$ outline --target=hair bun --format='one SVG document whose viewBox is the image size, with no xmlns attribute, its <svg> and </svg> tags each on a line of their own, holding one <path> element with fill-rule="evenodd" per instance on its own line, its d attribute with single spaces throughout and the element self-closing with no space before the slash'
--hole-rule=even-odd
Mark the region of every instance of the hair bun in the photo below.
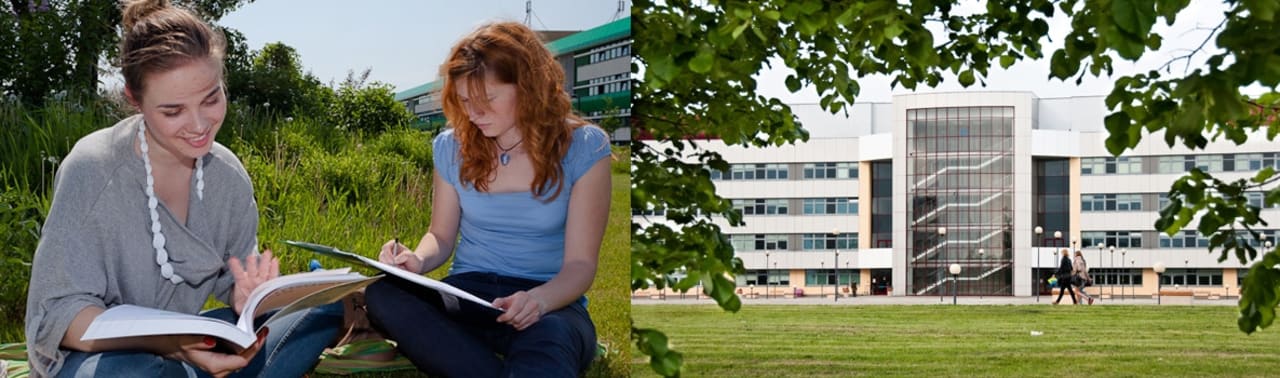
<svg viewBox="0 0 1280 378">
<path fill-rule="evenodd" d="M 130 30 L 139 21 L 158 11 L 168 8 L 170 4 L 168 0 L 135 0 L 127 2 L 122 12 L 122 24 L 125 31 Z"/>
</svg>

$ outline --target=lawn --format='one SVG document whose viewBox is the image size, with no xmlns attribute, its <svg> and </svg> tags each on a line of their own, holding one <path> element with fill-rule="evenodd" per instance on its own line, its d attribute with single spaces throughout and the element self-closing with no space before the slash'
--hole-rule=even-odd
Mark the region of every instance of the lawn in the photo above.
<svg viewBox="0 0 1280 378">
<path fill-rule="evenodd" d="M 670 338 L 672 347 L 684 354 L 684 376 L 1018 376 L 1051 377 L 1092 375 L 1113 376 L 1272 376 L 1280 362 L 1280 336 L 1272 329 L 1248 337 L 1236 328 L 1236 308 L 1231 306 L 1098 306 L 1087 307 L 1015 306 L 763 306 L 745 306 L 738 314 L 727 313 L 714 306 L 670 305 L 637 305 L 631 310 L 637 326 L 661 328 Z M 632 349 L 631 376 L 654 376 L 644 355 Z"/>
</svg>

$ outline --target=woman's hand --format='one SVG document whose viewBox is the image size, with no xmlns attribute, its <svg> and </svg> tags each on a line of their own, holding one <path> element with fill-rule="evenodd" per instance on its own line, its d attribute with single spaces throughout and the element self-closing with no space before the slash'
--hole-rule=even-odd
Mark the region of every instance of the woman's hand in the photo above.
<svg viewBox="0 0 1280 378">
<path fill-rule="evenodd" d="M 167 338 L 171 344 L 169 348 L 171 352 L 165 354 L 166 358 L 187 362 L 197 368 L 215 377 L 221 378 L 238 371 L 248 365 L 263 345 L 269 331 L 264 328 L 259 331 L 257 341 L 248 348 L 238 353 L 232 354 L 221 353 L 213 350 L 216 346 L 217 342 L 215 338 L 210 336 L 190 335 L 180 335 Z"/>
<path fill-rule="evenodd" d="M 240 313 L 246 301 L 254 289 L 264 282 L 279 277 L 279 261 L 272 256 L 270 249 L 264 251 L 260 258 L 257 254 L 248 256 L 243 266 L 238 258 L 232 257 L 227 261 L 235 282 L 233 290 L 233 308 L 236 313 Z"/>
<path fill-rule="evenodd" d="M 536 323 L 545 312 L 547 307 L 544 301 L 525 291 L 519 291 L 509 296 L 495 299 L 493 303 L 495 307 L 501 308 L 506 311 L 496 319 L 497 322 L 506 323 L 514 327 L 517 331 L 521 331 Z"/>
<path fill-rule="evenodd" d="M 421 274 L 424 269 L 424 263 L 423 259 L 406 246 L 393 240 L 384 244 L 381 249 L 378 258 L 380 262 L 396 266 L 407 271 Z"/>
</svg>

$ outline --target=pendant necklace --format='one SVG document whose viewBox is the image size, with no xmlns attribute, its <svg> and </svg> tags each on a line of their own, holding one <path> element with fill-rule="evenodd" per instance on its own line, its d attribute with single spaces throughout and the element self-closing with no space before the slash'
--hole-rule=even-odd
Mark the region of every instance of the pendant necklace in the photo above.
<svg viewBox="0 0 1280 378">
<path fill-rule="evenodd" d="M 495 140 L 495 145 L 502 151 L 500 155 L 500 161 L 501 165 L 505 166 L 509 164 L 510 158 L 508 152 L 523 142 L 523 138 L 515 144 L 508 148 L 504 148 Z"/>
</svg>

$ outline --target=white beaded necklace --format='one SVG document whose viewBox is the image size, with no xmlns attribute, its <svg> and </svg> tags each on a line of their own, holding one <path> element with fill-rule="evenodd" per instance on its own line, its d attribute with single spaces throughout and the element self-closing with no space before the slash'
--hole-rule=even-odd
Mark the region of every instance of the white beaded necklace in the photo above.
<svg viewBox="0 0 1280 378">
<path fill-rule="evenodd" d="M 145 135 L 145 121 L 138 129 L 138 137 L 146 174 L 146 184 L 145 191 L 148 201 L 151 229 L 153 236 L 152 245 L 156 252 L 156 262 L 160 268 L 161 276 L 175 284 L 185 282 L 183 278 L 174 272 L 165 246 L 166 240 L 162 232 L 157 209 L 158 200 L 155 194 L 153 171 L 148 153 L 149 149 Z M 197 159 L 195 165 L 197 182 L 196 186 L 198 199 L 202 200 L 204 184 L 203 180 L 202 157 Z"/>
</svg>

